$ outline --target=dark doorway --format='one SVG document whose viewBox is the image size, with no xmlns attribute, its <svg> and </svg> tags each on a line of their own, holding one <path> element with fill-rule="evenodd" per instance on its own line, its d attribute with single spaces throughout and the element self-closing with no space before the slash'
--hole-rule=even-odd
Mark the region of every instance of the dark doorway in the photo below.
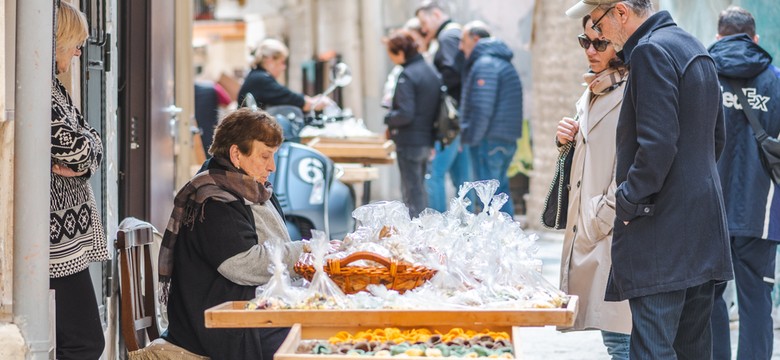
<svg viewBox="0 0 780 360">
<path fill-rule="evenodd" d="M 132 216 L 151 222 L 161 233 L 165 228 L 172 208 L 175 188 L 174 169 L 175 118 L 170 111 L 174 107 L 174 2 L 170 0 L 118 0 L 120 36 L 118 46 L 120 54 L 119 63 L 119 131 L 119 206 L 120 218 Z"/>
</svg>

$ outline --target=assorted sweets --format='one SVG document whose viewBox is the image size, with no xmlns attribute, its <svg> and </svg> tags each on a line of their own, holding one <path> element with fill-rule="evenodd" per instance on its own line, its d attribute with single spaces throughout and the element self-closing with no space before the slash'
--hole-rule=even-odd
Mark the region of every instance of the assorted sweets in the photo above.
<svg viewBox="0 0 780 360">
<path fill-rule="evenodd" d="M 303 288 L 289 285 L 290 278 L 281 262 L 275 268 L 284 270 L 282 275 L 274 271 L 270 282 L 257 290 L 257 298 L 248 303 L 247 308 L 276 310 L 293 309 L 460 309 L 464 308 L 493 309 L 559 308 L 567 305 L 568 297 L 541 275 L 541 261 L 536 258 L 536 235 L 526 233 L 512 217 L 499 211 L 507 199 L 506 194 L 496 194 L 498 182 L 493 180 L 464 183 L 450 203 L 449 210 L 443 213 L 428 209 L 412 220 L 405 205 L 398 201 L 376 202 L 359 207 L 352 212 L 358 226 L 341 241 L 332 241 L 316 229 L 310 242 L 311 254 L 305 254 L 295 266 L 295 270 L 306 269 L 305 278 L 312 280 Z M 476 213 L 471 210 L 472 202 L 467 195 L 474 190 L 482 209 Z M 373 262 L 370 258 L 355 260 L 360 253 L 375 254 Z M 353 292 L 356 283 L 361 284 L 359 293 L 344 295 Z M 345 272 L 342 262 L 352 269 Z M 409 276 L 426 274 L 415 278 Z"/>
<path fill-rule="evenodd" d="M 337 333 L 327 340 L 303 340 L 295 351 L 300 354 L 361 356 L 388 357 L 448 357 L 471 358 L 514 358 L 514 352 L 509 335 L 505 332 L 497 332 L 486 330 L 480 332 L 455 328 L 444 334 L 423 328 L 406 330 L 401 330 L 397 328 L 381 328 L 357 332 L 353 334 L 343 331 Z"/>
<path fill-rule="evenodd" d="M 292 309 L 305 310 L 338 309 L 343 308 L 336 299 L 335 297 L 319 293 L 314 293 L 296 302 L 292 302 L 283 298 L 273 297 L 258 297 L 247 302 L 245 308 L 251 310 L 283 310 Z"/>
</svg>

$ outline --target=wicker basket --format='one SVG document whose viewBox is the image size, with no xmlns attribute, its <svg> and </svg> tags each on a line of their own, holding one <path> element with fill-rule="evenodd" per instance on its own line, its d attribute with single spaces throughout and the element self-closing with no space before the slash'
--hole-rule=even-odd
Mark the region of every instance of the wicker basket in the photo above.
<svg viewBox="0 0 780 360">
<path fill-rule="evenodd" d="M 372 252 L 356 252 L 342 259 L 328 259 L 324 269 L 331 279 L 347 294 L 353 294 L 364 290 L 368 285 L 375 284 L 385 285 L 389 289 L 404 293 L 421 285 L 435 275 L 436 271 L 423 266 L 416 266 L 409 263 L 392 260 Z M 315 273 L 314 265 L 297 262 L 294 267 L 294 271 L 310 281 Z M 350 266 L 351 263 L 359 260 L 368 260 L 376 262 L 382 266 Z"/>
</svg>

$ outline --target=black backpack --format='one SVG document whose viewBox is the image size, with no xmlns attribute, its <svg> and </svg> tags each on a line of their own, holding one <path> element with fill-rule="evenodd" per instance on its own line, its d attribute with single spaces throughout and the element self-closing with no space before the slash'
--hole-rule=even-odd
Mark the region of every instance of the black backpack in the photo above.
<svg viewBox="0 0 780 360">
<path fill-rule="evenodd" d="M 459 133 L 460 129 L 457 102 L 452 96 L 448 95 L 446 86 L 442 86 L 441 88 L 437 114 L 433 126 L 435 140 L 440 141 L 443 148 L 451 144 Z"/>
</svg>

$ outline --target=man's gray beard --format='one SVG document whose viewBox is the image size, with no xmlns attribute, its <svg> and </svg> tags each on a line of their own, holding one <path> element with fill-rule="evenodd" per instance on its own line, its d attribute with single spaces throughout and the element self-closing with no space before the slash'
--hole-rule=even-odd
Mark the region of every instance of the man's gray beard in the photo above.
<svg viewBox="0 0 780 360">
<path fill-rule="evenodd" d="M 616 39 L 612 41 L 612 45 L 616 52 L 617 52 L 621 51 L 623 47 L 629 36 L 629 34 L 627 34 L 626 30 L 621 27 L 620 26 L 620 30 L 617 32 Z"/>
</svg>

